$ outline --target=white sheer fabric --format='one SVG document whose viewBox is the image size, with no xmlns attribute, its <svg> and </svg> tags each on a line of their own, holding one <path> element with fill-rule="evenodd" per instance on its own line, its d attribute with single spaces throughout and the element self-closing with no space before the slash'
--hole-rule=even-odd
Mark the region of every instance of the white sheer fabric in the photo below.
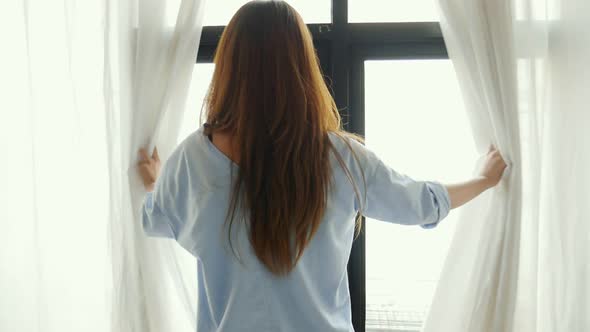
<svg viewBox="0 0 590 332">
<path fill-rule="evenodd" d="M 177 7 L 171 1 L 153 0 L 143 0 L 137 3 L 115 0 L 108 0 L 107 4 L 106 27 L 107 42 L 105 74 L 108 139 L 117 140 L 108 146 L 121 148 L 109 150 L 109 169 L 111 185 L 110 202 L 110 220 L 114 284 L 113 332 L 164 331 L 188 331 L 196 329 L 196 260 L 171 240 L 146 238 L 139 222 L 139 213 L 145 192 L 137 174 L 136 165 L 139 147 L 157 146 L 164 161 L 176 145 L 192 71 L 195 63 L 202 26 L 203 0 L 182 0 Z M 175 24 L 169 25 L 164 14 L 169 9 L 178 13 Z M 121 141 L 120 146 L 113 143 Z"/>
<path fill-rule="evenodd" d="M 590 55 L 590 39 L 583 28 L 590 19 L 590 3 L 582 0 L 506 0 L 490 1 L 440 0 L 442 30 L 463 91 L 476 143 L 482 153 L 490 143 L 496 144 L 511 165 L 501 185 L 464 207 L 424 330 L 431 331 L 590 331 L 590 286 L 590 214 L 585 206 L 590 199 L 590 176 L 587 171 L 590 167 L 590 114 L 587 110 L 590 99 L 590 81 L 586 60 Z"/>
<path fill-rule="evenodd" d="M 146 239 L 136 216 L 143 192 L 136 178 L 134 166 L 138 147 L 157 144 L 164 159 L 175 144 L 201 31 L 203 0 L 86 1 L 62 0 L 9 0 L 0 2 L 0 37 L 3 42 L 0 82 L 0 148 L 5 157 L 0 164 L 0 224 L 2 232 L 0 256 L 0 331 L 38 332 L 69 331 L 194 331 L 196 286 L 195 260 L 175 248 L 172 241 Z"/>
<path fill-rule="evenodd" d="M 39 332 L 85 331 L 102 332 L 110 330 L 110 306 L 107 291 L 111 288 L 110 265 L 107 234 L 108 182 L 102 86 L 102 8 L 98 1 L 87 2 L 32 0 L 27 1 L 9 0 L 0 2 L 0 38 L 3 44 L 0 65 L 0 147 L 2 154 L 0 165 L 0 222 L 2 233 L 0 243 L 0 331 Z"/>
</svg>

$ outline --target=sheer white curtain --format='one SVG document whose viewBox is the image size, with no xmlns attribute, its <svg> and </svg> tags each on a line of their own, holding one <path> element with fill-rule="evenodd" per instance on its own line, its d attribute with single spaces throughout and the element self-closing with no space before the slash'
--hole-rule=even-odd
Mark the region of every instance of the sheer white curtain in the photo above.
<svg viewBox="0 0 590 332">
<path fill-rule="evenodd" d="M 109 0 L 106 7 L 105 94 L 109 147 L 117 147 L 109 150 L 109 171 L 111 184 L 110 203 L 110 221 L 114 283 L 114 331 L 128 332 L 151 331 L 188 331 L 196 329 L 196 260 L 169 239 L 150 239 L 145 236 L 139 222 L 139 213 L 145 192 L 137 174 L 136 165 L 139 148 L 157 145 L 161 156 L 166 159 L 176 144 L 189 85 L 196 58 L 202 25 L 203 0 L 183 0 L 176 6 L 171 1 L 153 0 L 143 0 L 136 3 L 116 0 Z M 177 16 L 172 24 L 164 13 L 171 9 Z"/>
<path fill-rule="evenodd" d="M 195 288 L 194 260 L 174 247 L 171 241 L 145 239 L 137 215 L 143 192 L 136 178 L 134 166 L 139 146 L 157 145 L 165 159 L 175 144 L 200 37 L 203 8 L 202 0 L 81 1 L 67 0 L 9 0 L 0 2 L 0 35 L 3 45 L 0 66 L 0 146 L 3 156 L 0 166 L 0 222 L 2 233 L 0 254 L 0 331 L 192 331 L 195 325 Z"/>
<path fill-rule="evenodd" d="M 0 2 L 0 38 L 2 45 L 0 68 L 0 147 L 2 154 L 0 165 L 0 331 L 107 331 L 109 327 L 109 300 L 107 290 L 111 288 L 107 230 L 108 192 L 107 153 L 105 143 L 104 108 L 102 98 L 102 8 L 99 2 L 74 3 L 69 1 L 27 1 L 9 0 Z"/>
<path fill-rule="evenodd" d="M 442 30 L 462 88 L 475 139 L 482 153 L 490 143 L 496 144 L 511 166 L 500 186 L 464 207 L 424 330 L 433 331 L 590 331 L 590 212 L 584 207 L 590 200 L 590 129 L 590 78 L 587 60 L 590 56 L 590 40 L 585 27 L 590 19 L 590 3 L 582 0 L 505 0 L 492 1 L 440 0 Z"/>
</svg>

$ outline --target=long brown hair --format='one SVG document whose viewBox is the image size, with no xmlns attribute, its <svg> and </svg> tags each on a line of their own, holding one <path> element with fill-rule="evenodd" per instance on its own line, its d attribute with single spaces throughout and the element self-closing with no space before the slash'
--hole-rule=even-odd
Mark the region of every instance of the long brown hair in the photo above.
<svg viewBox="0 0 590 332">
<path fill-rule="evenodd" d="M 335 153 L 338 161 L 353 186 L 357 200 L 362 203 L 359 191 L 349 170 L 329 139 L 328 133 L 332 132 L 341 137 L 352 152 L 352 147 L 346 137 L 363 140 L 342 130 L 339 112 L 323 78 L 310 33 L 299 14 L 284 1 L 251 1 L 239 9 L 223 32 L 214 59 L 216 66 L 205 105 L 206 115 L 205 135 L 215 132 L 231 132 L 232 151 L 236 151 L 239 162 L 239 169 L 232 193 L 226 223 L 229 219 L 229 238 L 231 246 L 231 227 L 238 205 L 249 210 L 250 242 L 257 257 L 273 274 L 282 275 L 291 271 L 316 232 L 326 209 L 332 179 L 330 152 Z M 360 228 L 359 219 L 357 215 L 357 235 Z"/>
</svg>

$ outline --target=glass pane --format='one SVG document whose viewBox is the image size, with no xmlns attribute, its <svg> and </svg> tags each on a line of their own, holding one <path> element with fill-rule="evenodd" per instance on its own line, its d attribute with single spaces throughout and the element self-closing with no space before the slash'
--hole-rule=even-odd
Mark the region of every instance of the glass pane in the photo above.
<svg viewBox="0 0 590 332">
<path fill-rule="evenodd" d="M 221 1 L 207 1 L 205 5 L 205 9 L 204 26 L 212 26 L 227 25 L 231 18 L 242 5 L 248 2 L 248 0 L 225 0 Z M 291 0 L 287 2 L 297 10 L 303 18 L 306 23 L 331 23 L 331 0 Z"/>
<path fill-rule="evenodd" d="M 435 0 L 348 0 L 349 10 L 349 22 L 353 23 L 368 22 L 420 22 L 439 21 L 438 12 Z"/>
<path fill-rule="evenodd" d="M 472 174 L 477 156 L 452 64 L 449 60 L 398 60 L 394 61 L 365 61 L 365 84 L 366 102 L 365 129 L 367 146 L 377 153 L 385 162 L 397 171 L 418 180 L 436 180 L 444 183 L 463 180 Z M 366 331 L 419 331 L 429 307 L 442 266 L 455 226 L 457 212 L 453 211 L 437 228 L 427 230 L 417 226 L 403 226 L 367 219 L 366 228 Z"/>
<path fill-rule="evenodd" d="M 179 143 L 198 128 L 200 124 L 199 119 L 208 88 L 212 78 L 215 66 L 213 63 L 197 63 L 193 71 L 192 80 L 189 89 L 184 118 L 181 127 L 178 141 Z"/>
</svg>

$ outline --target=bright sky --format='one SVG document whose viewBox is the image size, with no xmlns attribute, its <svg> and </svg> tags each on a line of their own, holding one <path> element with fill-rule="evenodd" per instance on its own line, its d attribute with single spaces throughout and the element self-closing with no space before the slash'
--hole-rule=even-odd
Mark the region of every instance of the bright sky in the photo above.
<svg viewBox="0 0 590 332">
<path fill-rule="evenodd" d="M 361 22 L 411 22 L 438 21 L 438 14 L 435 0 L 349 0 L 349 21 L 354 23 Z M 306 23 L 331 23 L 331 0 L 287 0 L 302 16 Z M 204 25 L 226 25 L 237 10 L 249 0 L 211 0 L 206 2 Z M 174 22 L 178 4 L 174 1 L 172 1 L 170 8 L 174 8 L 167 15 L 168 22 Z"/>
<path fill-rule="evenodd" d="M 463 180 L 471 175 L 477 157 L 471 133 L 453 68 L 450 60 L 400 60 L 396 61 L 365 61 L 365 129 L 367 146 L 373 150 L 392 168 L 417 180 L 433 180 L 445 183 Z M 457 214 L 452 214 L 435 229 L 427 230 L 417 227 L 403 226 L 368 220 L 366 232 L 367 304 L 392 304 L 401 310 L 422 311 L 429 307 L 457 220 Z"/>
</svg>

